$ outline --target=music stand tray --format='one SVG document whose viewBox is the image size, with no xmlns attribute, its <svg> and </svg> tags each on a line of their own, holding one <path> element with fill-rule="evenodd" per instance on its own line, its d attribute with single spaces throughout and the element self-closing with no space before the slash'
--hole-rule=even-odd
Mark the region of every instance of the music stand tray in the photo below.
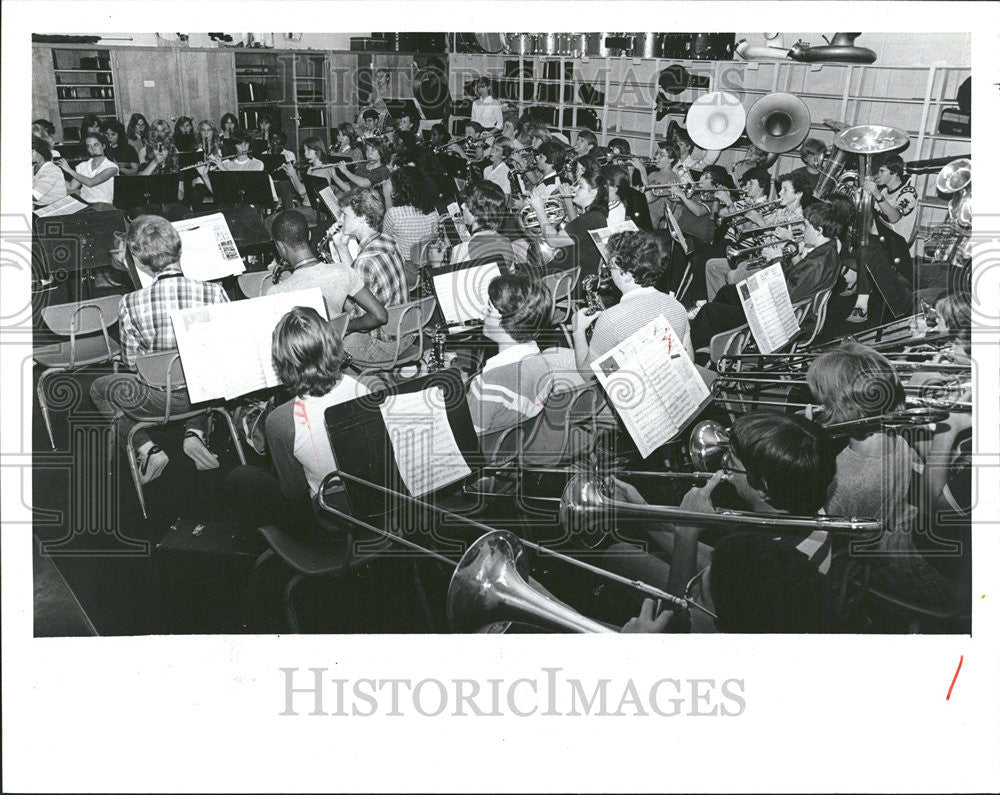
<svg viewBox="0 0 1000 795">
<path fill-rule="evenodd" d="M 114 177 L 114 185 L 113 206 L 119 209 L 127 210 L 142 206 L 171 204 L 178 202 L 178 192 L 181 175 L 175 172 L 143 176 L 125 176 L 119 175 Z"/>
<path fill-rule="evenodd" d="M 263 171 L 220 171 L 211 172 L 210 177 L 216 204 L 231 204 L 235 205 L 250 204 L 266 207 L 273 207 L 273 198 L 269 176 Z"/>
</svg>

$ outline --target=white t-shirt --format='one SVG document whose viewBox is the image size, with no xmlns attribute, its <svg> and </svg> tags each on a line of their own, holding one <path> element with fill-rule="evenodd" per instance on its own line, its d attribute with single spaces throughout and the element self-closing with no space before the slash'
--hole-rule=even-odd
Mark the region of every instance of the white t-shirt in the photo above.
<svg viewBox="0 0 1000 795">
<path fill-rule="evenodd" d="M 338 468 L 327 434 L 324 412 L 329 407 L 370 394 L 368 388 L 349 375 L 343 375 L 331 391 L 322 397 L 297 397 L 293 406 L 293 419 L 295 427 L 294 456 L 302 466 L 312 495 L 316 495 L 325 476 Z"/>
<path fill-rule="evenodd" d="M 484 168 L 483 173 L 485 179 L 492 182 L 500 187 L 508 198 L 511 192 L 511 187 L 509 178 L 510 168 L 506 163 L 502 162 L 495 166 L 491 165 Z"/>
<path fill-rule="evenodd" d="M 499 101 L 493 97 L 488 96 L 484 99 L 478 99 L 473 102 L 471 114 L 471 120 L 482 125 L 484 130 L 490 130 L 496 128 L 501 128 L 503 124 L 503 114 L 502 107 Z"/>
<path fill-rule="evenodd" d="M 608 226 L 623 222 L 626 218 L 626 210 L 623 202 L 619 201 L 617 204 L 609 208 L 607 216 Z"/>
<path fill-rule="evenodd" d="M 80 190 L 80 196 L 82 200 L 91 204 L 96 203 L 105 203 L 112 204 L 114 195 L 114 181 L 113 176 L 99 185 L 91 187 L 82 186 Z M 97 168 L 96 173 L 92 167 L 92 160 L 85 161 L 77 166 L 76 171 L 82 176 L 90 178 L 110 168 L 114 170 L 114 175 L 118 175 L 119 170 L 116 164 L 105 158 Z"/>
</svg>

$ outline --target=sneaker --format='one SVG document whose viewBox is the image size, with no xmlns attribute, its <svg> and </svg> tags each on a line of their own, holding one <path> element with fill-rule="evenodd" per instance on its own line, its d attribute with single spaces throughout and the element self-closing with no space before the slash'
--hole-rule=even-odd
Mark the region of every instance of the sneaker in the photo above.
<svg viewBox="0 0 1000 795">
<path fill-rule="evenodd" d="M 202 435 L 194 429 L 186 431 L 183 443 L 183 448 L 185 455 L 195 462 L 196 468 L 203 471 L 219 468 L 219 458 L 208 448 Z"/>
<path fill-rule="evenodd" d="M 153 445 L 146 452 L 144 456 L 142 453 L 137 453 L 137 461 L 140 479 L 140 484 L 146 485 L 158 477 L 164 470 L 169 462 L 169 458 L 165 452 L 158 445 Z"/>
<path fill-rule="evenodd" d="M 847 322 L 858 324 L 867 322 L 868 318 L 868 314 L 867 309 L 859 307 L 855 307 L 846 319 Z"/>
</svg>

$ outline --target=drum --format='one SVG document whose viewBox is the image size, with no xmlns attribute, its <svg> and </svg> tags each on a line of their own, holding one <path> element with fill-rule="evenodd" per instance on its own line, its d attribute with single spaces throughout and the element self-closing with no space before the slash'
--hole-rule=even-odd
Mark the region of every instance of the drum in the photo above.
<svg viewBox="0 0 1000 795">
<path fill-rule="evenodd" d="M 558 55 L 558 34 L 552 33 L 540 34 L 542 44 L 541 49 L 542 54 L 549 55 Z"/>
<path fill-rule="evenodd" d="M 635 44 L 633 50 L 633 57 L 639 57 L 650 58 L 657 57 L 657 40 L 660 34 L 656 33 L 635 33 Z"/>
<path fill-rule="evenodd" d="M 492 54 L 501 53 L 506 51 L 506 38 L 505 34 L 497 33 L 476 33 L 475 36 L 477 42 L 484 52 Z"/>
<path fill-rule="evenodd" d="M 813 193 L 814 198 L 825 200 L 835 193 L 848 158 L 853 154 L 834 146 L 832 153 L 824 161 L 820 169 L 820 174 Z"/>
<path fill-rule="evenodd" d="M 588 33 L 582 34 L 582 51 L 580 55 L 590 57 L 607 57 L 608 50 L 605 44 L 605 37 L 609 34 L 603 33 Z"/>
<path fill-rule="evenodd" d="M 576 34 L 568 33 L 559 33 L 557 36 L 557 54 L 563 56 L 574 56 L 574 39 L 576 38 Z"/>
<path fill-rule="evenodd" d="M 537 49 L 537 35 L 529 33 L 515 33 L 511 34 L 513 45 L 513 52 L 519 55 L 526 56 L 535 54 Z"/>
</svg>

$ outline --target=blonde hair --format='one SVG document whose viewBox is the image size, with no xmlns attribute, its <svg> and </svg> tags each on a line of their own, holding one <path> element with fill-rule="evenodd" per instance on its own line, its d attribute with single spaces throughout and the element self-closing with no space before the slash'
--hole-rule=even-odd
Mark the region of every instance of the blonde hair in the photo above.
<svg viewBox="0 0 1000 795">
<path fill-rule="evenodd" d="M 905 394 L 899 378 L 890 362 L 879 352 L 855 342 L 844 342 L 839 348 L 823 354 L 816 358 L 808 370 L 807 381 L 813 396 L 824 407 L 823 418 L 826 423 L 836 423 L 876 416 L 902 409 L 905 404 Z"/>
</svg>

